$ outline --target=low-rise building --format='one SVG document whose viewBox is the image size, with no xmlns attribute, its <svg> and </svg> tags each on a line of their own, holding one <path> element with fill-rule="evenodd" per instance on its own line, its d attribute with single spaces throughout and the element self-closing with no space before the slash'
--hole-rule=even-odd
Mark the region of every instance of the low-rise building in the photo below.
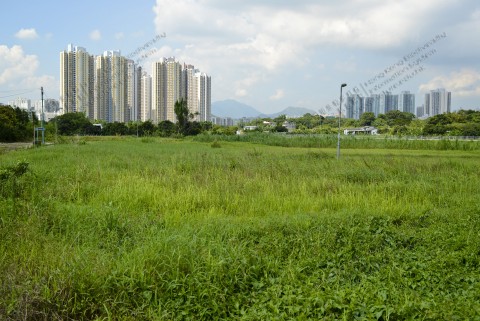
<svg viewBox="0 0 480 321">
<path fill-rule="evenodd" d="M 359 134 L 366 135 L 377 135 L 378 133 L 378 129 L 372 126 L 364 126 L 366 127 L 354 128 L 348 128 L 344 130 L 344 134 L 347 135 L 355 135 Z"/>
</svg>

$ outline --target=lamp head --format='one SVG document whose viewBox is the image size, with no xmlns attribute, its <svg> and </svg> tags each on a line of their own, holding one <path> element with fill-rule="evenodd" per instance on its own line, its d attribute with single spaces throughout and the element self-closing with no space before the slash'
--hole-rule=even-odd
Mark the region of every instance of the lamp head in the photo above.
<svg viewBox="0 0 480 321">
<path fill-rule="evenodd" d="M 345 83 L 341 84 L 341 86 L 342 88 L 348 86 L 346 85 L 348 84 Z"/>
</svg>

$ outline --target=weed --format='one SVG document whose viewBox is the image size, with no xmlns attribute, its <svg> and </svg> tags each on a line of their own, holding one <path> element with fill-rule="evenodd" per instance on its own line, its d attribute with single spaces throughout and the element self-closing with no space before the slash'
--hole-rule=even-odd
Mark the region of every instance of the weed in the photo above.
<svg viewBox="0 0 480 321">
<path fill-rule="evenodd" d="M 154 148 L 133 137 L 84 138 L 88 143 L 80 148 L 73 143 L 0 155 L 3 165 L 0 174 L 3 193 L 0 202 L 0 319 L 55 320 L 83 319 L 148 320 L 267 320 L 272 319 L 325 320 L 409 320 L 476 319 L 480 314 L 479 280 L 478 276 L 480 243 L 478 148 L 474 144 L 430 142 L 383 139 L 343 139 L 341 160 L 335 160 L 335 138 L 325 136 L 259 135 L 238 137 L 150 138 L 145 143 L 160 142 Z M 223 146 L 220 150 L 212 146 L 215 141 Z M 18 191 L 12 195 L 13 181 Z M 18 163 L 19 155 L 27 160 Z"/>
</svg>

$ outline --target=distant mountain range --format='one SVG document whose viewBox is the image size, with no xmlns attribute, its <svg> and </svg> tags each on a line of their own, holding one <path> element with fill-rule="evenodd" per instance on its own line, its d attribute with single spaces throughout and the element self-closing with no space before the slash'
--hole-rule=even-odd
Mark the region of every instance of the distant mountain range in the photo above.
<svg viewBox="0 0 480 321">
<path fill-rule="evenodd" d="M 235 119 L 240 119 L 244 117 L 251 118 L 257 117 L 260 118 L 274 118 L 284 114 L 288 117 L 300 117 L 307 113 L 314 114 L 318 114 L 315 111 L 307 108 L 297 107 L 289 107 L 279 112 L 271 114 L 264 114 L 259 111 L 253 107 L 246 104 L 241 103 L 235 100 L 230 99 L 228 100 L 218 101 L 212 103 L 212 115 L 225 118 L 228 117 Z"/>
</svg>

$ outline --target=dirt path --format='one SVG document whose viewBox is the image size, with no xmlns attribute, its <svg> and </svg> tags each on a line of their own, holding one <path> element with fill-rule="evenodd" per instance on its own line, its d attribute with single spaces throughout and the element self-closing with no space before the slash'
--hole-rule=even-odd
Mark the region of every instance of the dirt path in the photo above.
<svg viewBox="0 0 480 321">
<path fill-rule="evenodd" d="M 13 143 L 0 143 L 0 154 L 6 152 L 15 150 L 19 149 L 23 149 L 30 148 L 33 146 L 32 142 L 17 142 Z"/>
</svg>

